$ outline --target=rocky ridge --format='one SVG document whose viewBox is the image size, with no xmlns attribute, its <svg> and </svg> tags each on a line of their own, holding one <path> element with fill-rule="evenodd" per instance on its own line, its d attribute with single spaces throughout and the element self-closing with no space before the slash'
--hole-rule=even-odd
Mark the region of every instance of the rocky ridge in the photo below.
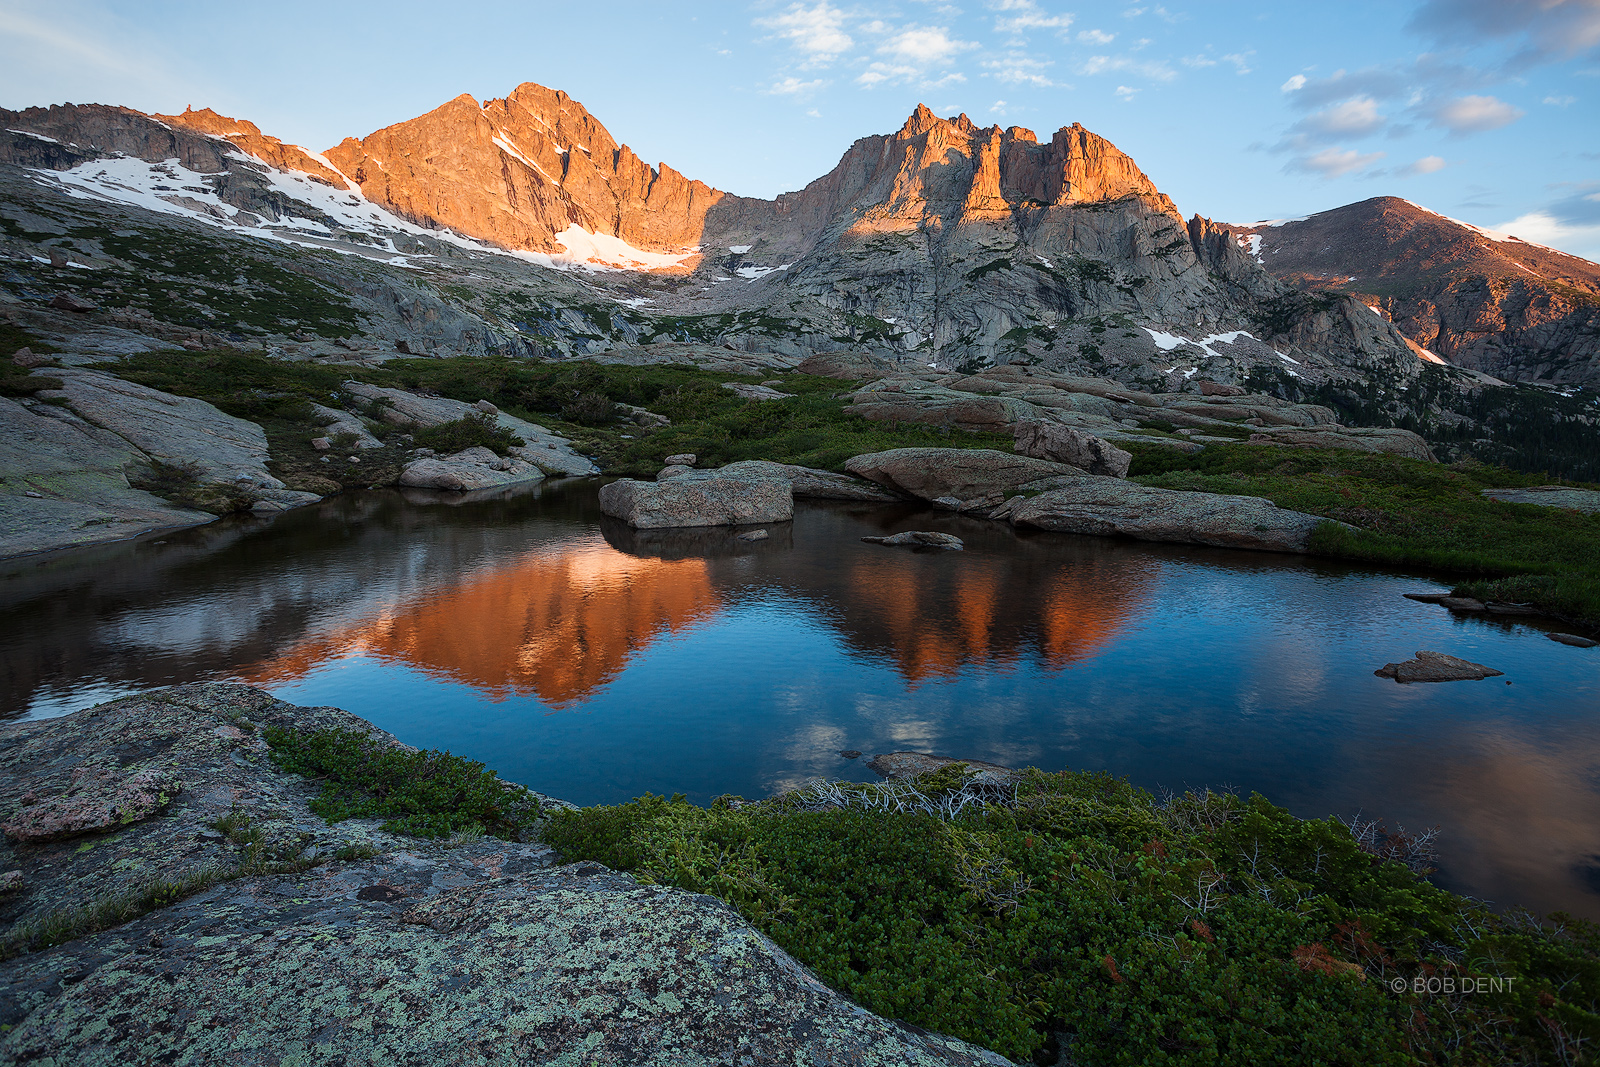
<svg viewBox="0 0 1600 1067">
<path fill-rule="evenodd" d="M 1395 197 L 1378 197 L 1299 219 L 1225 227 L 1273 274 L 1310 291 L 1355 295 L 1376 309 L 1418 347 L 1453 364 L 1510 381 L 1539 381 L 1561 386 L 1600 385 L 1600 266 L 1540 245 L 1462 223 Z"/>
</svg>

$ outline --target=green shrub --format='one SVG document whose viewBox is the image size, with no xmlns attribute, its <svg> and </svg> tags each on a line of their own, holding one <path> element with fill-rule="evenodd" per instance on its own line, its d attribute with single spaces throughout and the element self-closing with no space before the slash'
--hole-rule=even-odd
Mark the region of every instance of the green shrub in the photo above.
<svg viewBox="0 0 1600 1067">
<path fill-rule="evenodd" d="M 499 425 L 495 417 L 486 413 L 471 413 L 459 419 L 419 431 L 415 435 L 415 443 L 419 446 L 431 448 L 443 453 L 455 453 L 471 447 L 485 447 L 501 455 L 506 455 L 510 448 L 523 446 L 525 441 L 508 428 Z"/>
<path fill-rule="evenodd" d="M 324 781 L 322 792 L 309 806 L 331 824 L 348 818 L 383 818 L 385 830 L 430 838 L 446 837 L 459 832 L 483 832 L 511 840 L 525 840 L 540 824 L 539 800 L 525 789 L 503 782 L 482 764 L 435 750 L 416 751 L 389 745 L 356 731 L 338 729 L 299 731 L 272 727 L 263 732 L 273 763 L 284 770 Z"/>
<path fill-rule="evenodd" d="M 1084 1064 L 1411 1064 L 1568 1063 L 1571 1051 L 1600 1036 L 1600 934 L 1589 924 L 1564 918 L 1556 927 L 1492 914 L 1481 904 L 1438 889 L 1403 863 L 1373 853 L 1417 860 L 1411 838 L 1363 829 L 1367 848 L 1337 820 L 1300 820 L 1262 800 L 1206 792 L 1162 802 L 1108 775 L 1028 773 L 1012 790 L 980 785 L 955 768 L 913 784 L 819 785 L 760 804 L 695 807 L 674 796 L 555 814 L 543 835 L 567 861 L 593 859 L 648 880 L 720 896 L 829 983 L 871 1010 L 973 1041 L 1015 1059 Z M 1500 991 L 1463 996 L 1414 992 L 1415 979 L 1445 978 L 1500 979 Z"/>
<path fill-rule="evenodd" d="M 584 425 L 595 426 L 603 425 L 611 421 L 617 413 L 617 405 L 603 393 L 592 391 L 578 393 L 569 403 L 563 405 L 561 411 L 562 417 L 568 421 Z"/>
</svg>

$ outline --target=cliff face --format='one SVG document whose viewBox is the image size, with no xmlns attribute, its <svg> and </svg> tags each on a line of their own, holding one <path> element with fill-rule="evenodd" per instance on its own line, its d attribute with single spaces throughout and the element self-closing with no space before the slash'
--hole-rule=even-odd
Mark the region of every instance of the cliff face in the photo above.
<svg viewBox="0 0 1600 1067">
<path fill-rule="evenodd" d="M 360 186 L 365 195 L 422 226 L 446 227 L 517 250 L 560 251 L 557 235 L 575 225 L 591 233 L 617 237 L 640 250 L 680 253 L 699 245 L 707 212 L 729 195 L 686 178 L 665 164 L 653 169 L 610 135 L 603 125 L 566 94 L 527 82 L 505 98 L 480 103 L 465 94 L 418 118 L 382 129 L 363 139 L 347 138 L 325 155 Z"/>
<path fill-rule="evenodd" d="M 1508 380 L 1541 381 L 1564 385 L 1600 383 L 1600 266 L 1544 247 L 1467 225 L 1394 197 L 1381 197 L 1280 224 L 1226 227 L 1241 241 L 1256 244 L 1261 262 L 1271 273 L 1304 289 L 1356 295 L 1385 314 L 1413 343 L 1451 362 Z"/>
<path fill-rule="evenodd" d="M 209 108 L 197 111 L 187 107 L 182 114 L 168 115 L 154 114 L 149 117 L 173 127 L 179 127 L 213 137 L 223 138 L 247 153 L 278 169 L 305 173 L 337 189 L 346 189 L 350 187 L 344 176 L 299 146 L 286 144 L 276 137 L 266 135 L 252 122 L 222 116 Z"/>
</svg>

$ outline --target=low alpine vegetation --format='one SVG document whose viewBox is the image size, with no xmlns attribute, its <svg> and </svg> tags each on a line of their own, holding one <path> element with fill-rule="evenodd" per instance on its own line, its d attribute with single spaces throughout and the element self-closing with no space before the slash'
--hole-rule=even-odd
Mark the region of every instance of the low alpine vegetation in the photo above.
<svg viewBox="0 0 1600 1067">
<path fill-rule="evenodd" d="M 502 781 L 481 763 L 436 750 L 417 750 L 389 745 L 358 731 L 337 729 L 303 731 L 272 727 L 263 732 L 273 763 L 284 770 L 324 782 L 321 794 L 310 802 L 310 808 L 330 824 L 350 818 L 382 818 L 384 830 L 427 838 L 443 838 L 458 834 L 488 834 L 510 840 L 527 840 L 541 824 L 539 799 L 524 788 Z"/>
<path fill-rule="evenodd" d="M 556 813 L 543 836 L 568 860 L 596 860 L 646 880 L 720 896 L 828 983 L 873 1011 L 973 1041 L 1021 1062 L 1096 1064 L 1566 1064 L 1600 1033 L 1600 931 L 1586 922 L 1506 917 L 1431 885 L 1419 872 L 1419 840 L 1362 824 L 1362 842 L 1338 820 L 1299 820 L 1262 799 L 1206 792 L 1164 801 L 1104 774 L 1027 772 L 1010 785 L 982 784 L 956 765 L 910 783 L 818 785 L 753 805 L 723 798 L 708 808 L 648 795 L 629 804 Z"/>
</svg>

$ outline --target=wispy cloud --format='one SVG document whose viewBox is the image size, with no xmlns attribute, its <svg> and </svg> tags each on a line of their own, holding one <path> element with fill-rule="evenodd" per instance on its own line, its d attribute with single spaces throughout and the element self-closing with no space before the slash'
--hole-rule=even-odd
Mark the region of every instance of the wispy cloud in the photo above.
<svg viewBox="0 0 1600 1067">
<path fill-rule="evenodd" d="M 1398 171 L 1398 175 L 1402 177 L 1412 177 L 1435 173 L 1443 169 L 1448 165 L 1446 160 L 1436 155 L 1430 155 L 1418 159 Z"/>
<path fill-rule="evenodd" d="M 1042 10 L 1034 0 L 991 0 L 988 7 L 997 13 L 994 26 L 997 33 L 1021 34 L 1036 30 L 1053 30 L 1064 33 L 1072 24 L 1074 17 L 1070 14 L 1052 14 Z"/>
<path fill-rule="evenodd" d="M 913 27 L 896 34 L 878 48 L 876 52 L 904 61 L 926 67 L 945 64 L 962 52 L 978 47 L 975 42 L 962 41 L 951 36 L 949 30 L 943 27 Z"/>
<path fill-rule="evenodd" d="M 814 92 L 829 83 L 823 79 L 816 79 L 809 81 L 803 81 L 791 76 L 775 83 L 763 91 L 770 95 L 785 95 L 804 94 Z"/>
<path fill-rule="evenodd" d="M 1078 32 L 1075 39 L 1080 43 L 1102 46 L 1109 45 L 1117 35 L 1097 29 L 1091 29 Z"/>
<path fill-rule="evenodd" d="M 990 76 L 1003 83 L 1044 88 L 1055 86 L 1056 82 L 1045 73 L 1053 64 L 1051 60 L 1040 59 L 1019 51 L 1015 51 L 983 59 L 982 66 L 988 71 Z"/>
<path fill-rule="evenodd" d="M 1445 42 L 1470 44 L 1502 40 L 1520 50 L 1513 65 L 1570 57 L 1600 47 L 1600 3 L 1590 0 L 1426 0 L 1414 14 L 1407 28 Z"/>
<path fill-rule="evenodd" d="M 1328 148 L 1311 155 L 1294 158 L 1286 165 L 1285 170 L 1312 174 L 1327 179 L 1333 179 L 1371 166 L 1386 156 L 1384 152 L 1361 153 L 1353 149 L 1342 150 L 1335 148 Z"/>
<path fill-rule="evenodd" d="M 1116 56 L 1096 55 L 1088 58 L 1078 67 L 1082 74 L 1091 76 L 1107 73 L 1134 73 L 1158 81 L 1171 81 L 1176 77 L 1176 73 L 1165 61 L 1140 59 L 1126 55 Z"/>
<path fill-rule="evenodd" d="M 1493 130 L 1509 125 L 1523 116 L 1525 112 L 1493 96 L 1483 95 L 1470 95 L 1438 102 L 1429 109 L 1430 125 L 1446 129 L 1453 134 L 1460 135 Z"/>
</svg>

